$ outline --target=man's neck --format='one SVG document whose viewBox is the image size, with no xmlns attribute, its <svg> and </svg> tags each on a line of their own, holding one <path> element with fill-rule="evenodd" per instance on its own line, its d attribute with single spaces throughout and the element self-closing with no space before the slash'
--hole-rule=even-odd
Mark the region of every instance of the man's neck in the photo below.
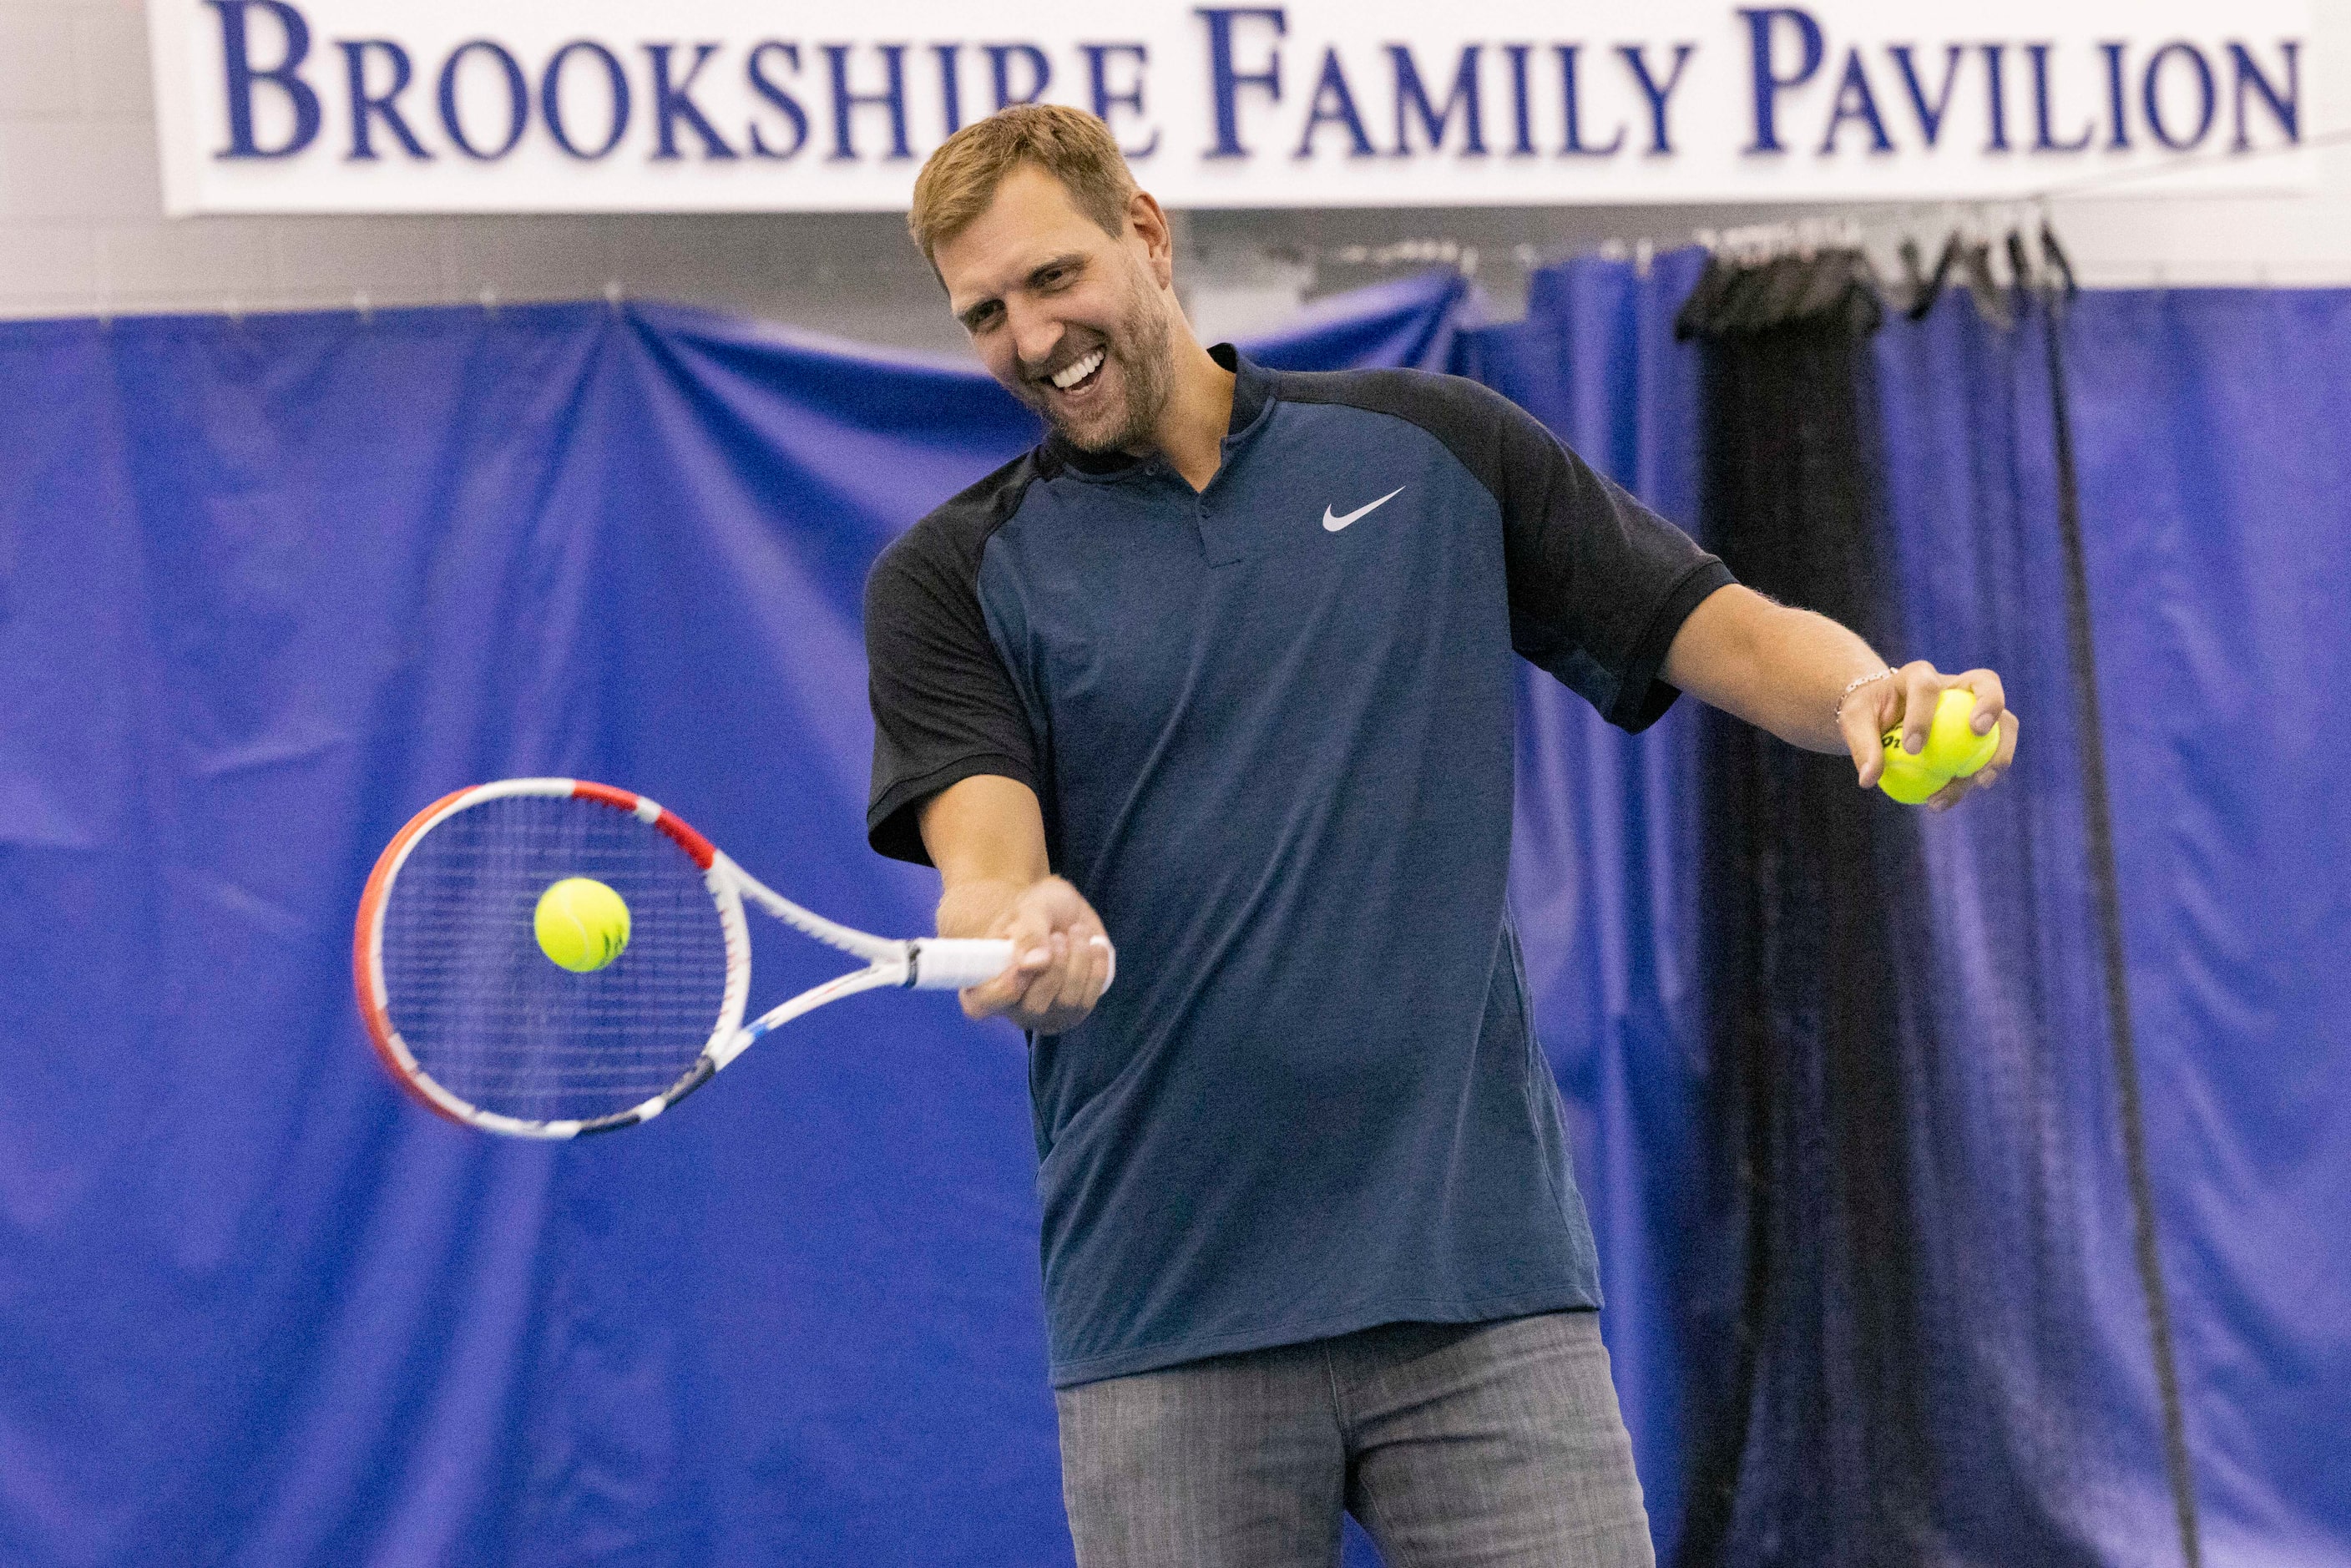
<svg viewBox="0 0 2351 1568">
<path fill-rule="evenodd" d="M 1196 490 L 1204 490 L 1221 466 L 1221 442 L 1229 430 L 1236 378 L 1211 357 L 1179 319 L 1170 340 L 1173 378 L 1168 399 L 1154 434 L 1158 449 Z"/>
</svg>

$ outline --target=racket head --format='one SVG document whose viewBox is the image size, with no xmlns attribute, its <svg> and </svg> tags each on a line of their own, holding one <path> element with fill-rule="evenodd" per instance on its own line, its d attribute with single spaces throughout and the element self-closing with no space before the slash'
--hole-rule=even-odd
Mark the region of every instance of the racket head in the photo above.
<svg viewBox="0 0 2351 1568">
<path fill-rule="evenodd" d="M 630 1126 L 656 1114 L 709 1077 L 740 1027 L 748 990 L 749 946 L 738 890 L 711 843 L 656 802 L 607 785 L 567 779 L 522 779 L 479 785 L 447 795 L 411 819 L 378 858 L 360 901 L 354 939 L 354 977 L 360 1012 L 377 1056 L 403 1089 L 444 1118 L 505 1135 L 557 1139 Z M 590 876 L 618 892 L 631 912 L 627 946 L 604 967 L 582 975 L 559 967 L 539 949 L 531 916 L 546 887 L 568 876 Z"/>
</svg>

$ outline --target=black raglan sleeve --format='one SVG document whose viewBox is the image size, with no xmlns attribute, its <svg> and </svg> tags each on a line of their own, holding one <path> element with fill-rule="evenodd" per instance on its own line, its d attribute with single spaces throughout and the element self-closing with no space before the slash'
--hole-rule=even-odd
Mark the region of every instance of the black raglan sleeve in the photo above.
<svg viewBox="0 0 2351 1568">
<path fill-rule="evenodd" d="M 1511 636 L 1515 651 L 1586 698 L 1611 723 L 1636 732 L 1660 718 L 1680 694 L 1659 677 L 1668 648 L 1686 617 L 1707 597 L 1735 580 L 1719 560 L 1568 450 L 1532 415 L 1489 388 L 1465 379 L 1400 370 L 1280 374 L 1280 395 L 1298 402 L 1348 404 L 1405 418 L 1437 437 L 1495 497 L 1501 515 Z"/>
<path fill-rule="evenodd" d="M 977 590 L 979 562 L 987 536 L 1018 502 L 1015 465 L 947 504 L 895 541 L 878 560 L 867 580 L 863 613 L 875 747 L 868 813 L 869 843 L 883 855 L 921 864 L 931 863 L 917 826 L 920 808 L 929 798 L 966 778 L 989 774 L 1015 779 L 1041 793 L 1035 740 L 1015 688 L 988 632 Z"/>
<path fill-rule="evenodd" d="M 1680 694 L 1660 677 L 1667 650 L 1684 621 L 1706 597 L 1735 580 L 1727 568 L 1683 532 L 1584 463 L 1525 411 L 1495 395 L 1499 474 L 1513 645 L 1520 653 L 1585 697 L 1610 722 L 1635 733 L 1660 718 Z"/>
</svg>

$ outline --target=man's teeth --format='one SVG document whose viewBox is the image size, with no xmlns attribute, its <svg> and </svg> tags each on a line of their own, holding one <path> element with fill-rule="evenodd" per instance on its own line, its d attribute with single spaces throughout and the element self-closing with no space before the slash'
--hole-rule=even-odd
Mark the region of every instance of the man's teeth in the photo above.
<svg viewBox="0 0 2351 1568">
<path fill-rule="evenodd" d="M 1103 350 L 1098 349 L 1049 379 L 1058 390 L 1068 391 L 1084 380 L 1102 365 L 1104 357 Z"/>
</svg>

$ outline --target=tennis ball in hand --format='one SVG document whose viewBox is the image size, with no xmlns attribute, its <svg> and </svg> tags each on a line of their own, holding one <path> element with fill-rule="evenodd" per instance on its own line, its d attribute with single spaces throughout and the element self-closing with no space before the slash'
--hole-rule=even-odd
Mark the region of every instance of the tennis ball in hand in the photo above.
<svg viewBox="0 0 2351 1568">
<path fill-rule="evenodd" d="M 1970 723 L 1976 703 L 1975 694 L 1964 687 L 1951 687 L 1941 693 L 1924 747 L 1918 758 L 1930 768 L 1949 778 L 1968 778 L 1991 760 L 2001 742 L 1997 722 L 1989 733 L 1977 736 Z"/>
<path fill-rule="evenodd" d="M 618 894 L 603 883 L 586 877 L 569 877 L 554 883 L 540 895 L 534 915 L 534 930 L 540 948 L 552 962 L 566 969 L 582 974 L 601 969 L 619 956 L 630 940 L 631 922 L 628 906 Z"/>
<path fill-rule="evenodd" d="M 1903 748 L 1901 728 L 1887 730 L 1882 737 L 1885 767 L 1878 786 L 1883 792 L 1902 804 L 1912 805 L 1921 804 L 1949 783 L 1950 775 L 1938 771 L 1928 765 L 1925 752 L 1915 756 Z"/>
</svg>

